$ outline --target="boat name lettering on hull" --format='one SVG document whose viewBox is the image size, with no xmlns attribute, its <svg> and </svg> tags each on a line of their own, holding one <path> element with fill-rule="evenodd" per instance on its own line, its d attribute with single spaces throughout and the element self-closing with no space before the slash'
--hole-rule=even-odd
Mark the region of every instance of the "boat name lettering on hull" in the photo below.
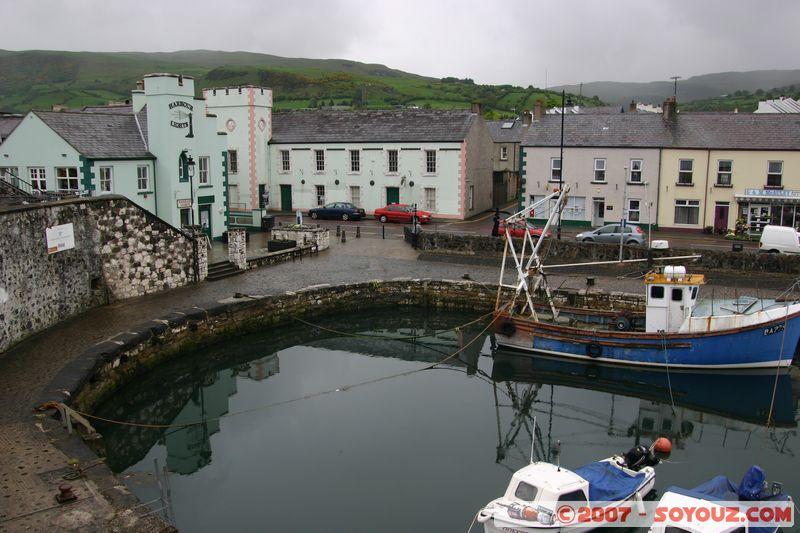
<svg viewBox="0 0 800 533">
<path fill-rule="evenodd" d="M 772 326 L 764 329 L 764 336 L 766 336 L 781 332 L 783 332 L 785 328 L 785 324 L 780 324 L 778 325 Z"/>
</svg>

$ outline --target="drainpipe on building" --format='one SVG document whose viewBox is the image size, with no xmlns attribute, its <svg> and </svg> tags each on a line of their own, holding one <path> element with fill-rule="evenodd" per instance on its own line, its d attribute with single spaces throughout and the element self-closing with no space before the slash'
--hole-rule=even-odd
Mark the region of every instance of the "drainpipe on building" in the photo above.
<svg viewBox="0 0 800 533">
<path fill-rule="evenodd" d="M 705 180 L 704 190 L 703 213 L 703 222 L 702 224 L 704 230 L 706 225 L 708 206 L 708 199 L 709 187 L 708 182 L 710 167 L 710 158 L 711 152 L 709 149 L 707 152 L 707 160 Z"/>
</svg>

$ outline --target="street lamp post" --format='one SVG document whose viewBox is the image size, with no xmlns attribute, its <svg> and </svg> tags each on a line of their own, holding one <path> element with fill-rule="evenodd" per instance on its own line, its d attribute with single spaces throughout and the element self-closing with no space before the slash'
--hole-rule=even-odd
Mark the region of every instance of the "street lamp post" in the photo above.
<svg viewBox="0 0 800 533">
<path fill-rule="evenodd" d="M 193 182 L 194 173 L 195 167 L 195 162 L 190 154 L 186 159 L 186 167 L 187 175 L 189 179 L 190 190 L 191 210 L 191 223 L 193 227 L 195 224 L 195 208 L 196 210 L 195 202 Z"/>
<path fill-rule="evenodd" d="M 561 116 L 560 150 L 559 166 L 560 164 L 559 175 L 559 191 L 563 191 L 563 180 L 564 164 L 563 160 L 564 144 L 564 126 L 565 104 L 565 91 L 562 89 Z M 561 240 L 561 211 L 557 215 L 557 240 Z"/>
<path fill-rule="evenodd" d="M 624 167 L 624 172 L 623 177 L 624 181 L 622 202 L 621 211 L 621 219 L 619 229 L 620 233 L 619 252 L 619 262 L 621 263 L 623 259 L 624 232 L 626 221 L 626 199 L 627 191 L 628 171 L 627 167 Z"/>
</svg>

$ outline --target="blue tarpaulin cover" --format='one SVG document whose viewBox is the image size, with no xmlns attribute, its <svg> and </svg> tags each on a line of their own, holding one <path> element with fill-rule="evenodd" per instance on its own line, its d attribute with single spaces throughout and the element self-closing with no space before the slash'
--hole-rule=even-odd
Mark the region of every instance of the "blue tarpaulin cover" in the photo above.
<svg viewBox="0 0 800 533">
<path fill-rule="evenodd" d="M 626 498 L 636 491 L 644 480 L 645 474 L 641 472 L 634 476 L 629 475 L 605 460 L 588 464 L 573 471 L 579 476 L 589 482 L 589 497 L 591 501 L 618 501 Z"/>
<path fill-rule="evenodd" d="M 740 501 L 789 501 L 789 496 L 785 494 L 774 495 L 763 492 L 765 476 L 763 470 L 757 465 L 753 465 L 745 474 L 739 486 L 724 475 L 720 475 L 690 490 L 673 487 L 668 488 L 668 492 L 673 492 L 687 496 L 705 500 L 730 503 L 734 502 L 743 507 Z M 777 529 L 773 527 L 758 527 L 751 524 L 748 530 L 752 533 L 772 533 Z"/>
</svg>

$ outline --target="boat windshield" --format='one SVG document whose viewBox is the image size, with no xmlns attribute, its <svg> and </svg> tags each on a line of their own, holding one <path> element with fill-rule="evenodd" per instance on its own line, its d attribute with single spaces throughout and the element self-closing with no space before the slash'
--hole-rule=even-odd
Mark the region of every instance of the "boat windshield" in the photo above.
<svg viewBox="0 0 800 533">
<path fill-rule="evenodd" d="M 520 481 L 518 485 L 515 492 L 515 497 L 523 501 L 530 502 L 534 501 L 539 490 L 534 486 L 527 483 Z"/>
</svg>

